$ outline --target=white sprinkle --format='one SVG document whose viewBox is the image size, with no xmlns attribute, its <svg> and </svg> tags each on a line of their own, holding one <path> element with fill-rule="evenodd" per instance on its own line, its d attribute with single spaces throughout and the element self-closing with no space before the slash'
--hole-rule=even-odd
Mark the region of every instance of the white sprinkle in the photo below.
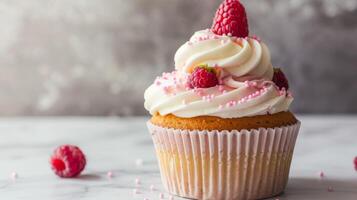
<svg viewBox="0 0 357 200">
<path fill-rule="evenodd" d="M 135 160 L 136 167 L 137 166 L 142 166 L 144 162 L 143 159 L 139 158 Z"/>
<path fill-rule="evenodd" d="M 133 189 L 133 194 L 136 195 L 134 194 L 138 194 L 141 193 L 137 190 L 139 189 Z"/>
</svg>

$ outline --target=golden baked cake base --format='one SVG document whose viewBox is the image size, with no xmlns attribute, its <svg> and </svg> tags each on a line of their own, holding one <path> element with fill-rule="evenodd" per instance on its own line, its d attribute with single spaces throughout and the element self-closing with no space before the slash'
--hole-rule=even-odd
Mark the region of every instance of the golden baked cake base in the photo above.
<svg viewBox="0 0 357 200">
<path fill-rule="evenodd" d="M 172 128 L 176 129 L 195 130 L 216 130 L 220 131 L 225 130 L 240 130 L 244 129 L 251 130 L 249 129 L 268 128 L 272 128 L 291 125 L 297 123 L 298 120 L 295 117 L 290 111 L 285 112 L 281 112 L 273 114 L 261 115 L 249 117 L 226 119 L 218 117 L 208 116 L 201 116 L 189 118 L 183 118 L 175 116 L 171 114 L 163 116 L 158 114 L 152 116 L 150 122 L 155 125 L 162 127 Z"/>
</svg>

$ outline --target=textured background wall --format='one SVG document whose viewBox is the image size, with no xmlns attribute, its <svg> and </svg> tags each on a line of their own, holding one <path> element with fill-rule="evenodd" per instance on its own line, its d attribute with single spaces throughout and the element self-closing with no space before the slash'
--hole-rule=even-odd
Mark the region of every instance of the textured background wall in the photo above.
<svg viewBox="0 0 357 200">
<path fill-rule="evenodd" d="M 209 27 L 216 8 L 221 0 L 41 0 L 0 0 L 0 115 L 138 115 L 147 113 L 143 110 L 143 91 L 157 75 L 173 69 L 173 56 L 177 48 L 189 38 L 194 31 Z M 261 37 L 271 48 L 274 65 L 283 67 L 289 77 L 296 99 L 293 105 L 294 111 L 314 113 L 357 112 L 357 0 L 243 0 L 248 10 L 251 32 Z"/>
</svg>

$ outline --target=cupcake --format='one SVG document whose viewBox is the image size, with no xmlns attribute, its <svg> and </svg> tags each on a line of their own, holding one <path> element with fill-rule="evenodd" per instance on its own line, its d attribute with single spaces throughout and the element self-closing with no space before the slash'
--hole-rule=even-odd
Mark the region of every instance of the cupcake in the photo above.
<svg viewBox="0 0 357 200">
<path fill-rule="evenodd" d="M 268 47 L 257 37 L 249 36 L 247 19 L 244 6 L 237 0 L 226 0 L 220 6 L 216 13 L 211 29 L 195 32 L 191 38 L 176 51 L 175 58 L 175 70 L 170 73 L 164 73 L 156 79 L 152 85 L 145 91 L 145 107 L 152 116 L 147 124 L 153 140 L 159 164 L 163 185 L 171 194 L 192 199 L 258 199 L 271 197 L 282 193 L 287 183 L 295 143 L 298 133 L 300 123 L 288 109 L 293 99 L 289 90 L 288 81 L 281 69 L 273 67 Z"/>
</svg>

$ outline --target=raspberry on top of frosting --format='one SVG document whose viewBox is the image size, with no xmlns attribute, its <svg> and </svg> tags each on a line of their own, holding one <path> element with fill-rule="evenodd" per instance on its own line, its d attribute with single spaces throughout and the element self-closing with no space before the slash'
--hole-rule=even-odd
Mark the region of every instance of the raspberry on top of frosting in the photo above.
<svg viewBox="0 0 357 200">
<path fill-rule="evenodd" d="M 216 12 L 213 22 L 212 27 L 212 32 L 218 35 L 224 35 L 240 37 L 246 37 L 249 35 L 248 22 L 246 12 L 244 6 L 238 1 L 240 0 L 224 0 Z"/>
<path fill-rule="evenodd" d="M 256 36 L 248 37 L 248 26 L 246 22 L 245 8 L 236 0 L 227 0 L 222 3 L 216 14 L 212 28 L 194 33 L 190 40 L 181 46 L 177 51 L 174 58 L 176 70 L 171 73 L 163 73 L 145 92 L 145 107 L 152 114 L 158 113 L 162 115 L 172 114 L 179 117 L 214 116 L 225 118 L 233 118 L 267 114 L 273 114 L 278 112 L 287 111 L 293 99 L 291 94 L 288 90 L 288 82 L 281 70 L 274 70 L 268 47 Z M 227 16 L 231 21 L 223 19 Z"/>
</svg>

